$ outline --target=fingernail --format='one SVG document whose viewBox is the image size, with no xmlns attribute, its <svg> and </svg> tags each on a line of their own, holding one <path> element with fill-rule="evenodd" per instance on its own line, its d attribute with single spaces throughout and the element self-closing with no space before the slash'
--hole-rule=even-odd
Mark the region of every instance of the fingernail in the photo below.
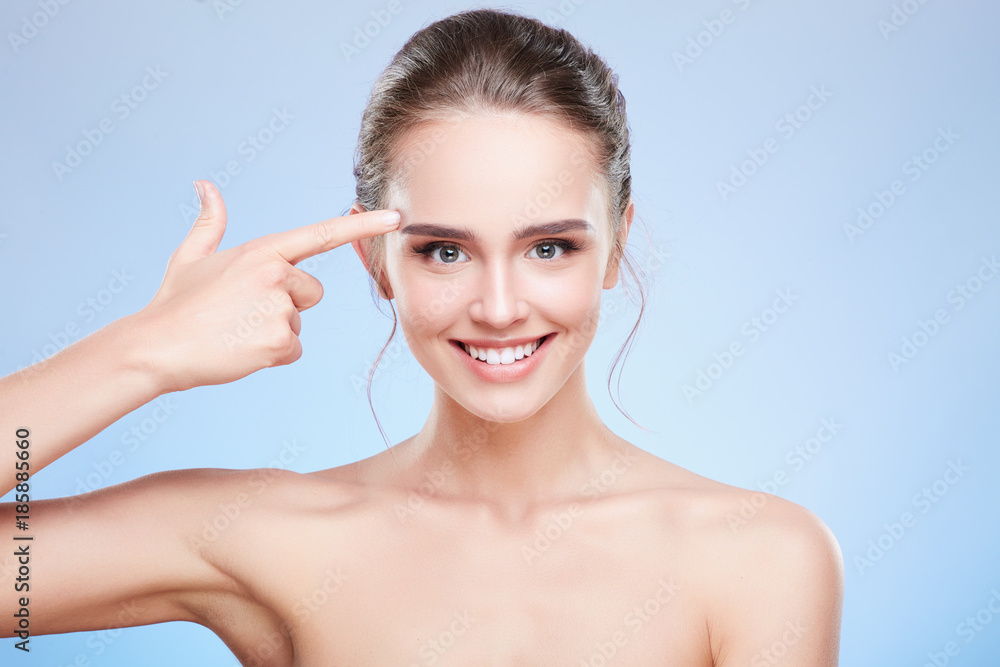
<svg viewBox="0 0 1000 667">
<path fill-rule="evenodd" d="M 399 225 L 401 218 L 401 214 L 397 211 L 391 211 L 385 214 L 384 223 L 386 227 L 393 228 Z"/>
<path fill-rule="evenodd" d="M 199 204 L 202 202 L 204 195 L 203 187 L 198 180 L 193 182 L 199 199 Z"/>
</svg>

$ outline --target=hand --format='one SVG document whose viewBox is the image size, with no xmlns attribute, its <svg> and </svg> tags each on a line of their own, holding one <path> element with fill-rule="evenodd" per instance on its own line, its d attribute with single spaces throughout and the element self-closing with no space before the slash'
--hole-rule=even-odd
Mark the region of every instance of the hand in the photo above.
<svg viewBox="0 0 1000 667">
<path fill-rule="evenodd" d="M 398 212 L 373 211 L 333 218 L 287 231 L 270 234 L 220 252 L 216 251 L 225 231 L 227 219 L 225 205 L 219 192 L 209 181 L 198 181 L 203 190 L 200 214 L 189 233 L 169 259 L 162 284 L 150 303 L 135 315 L 147 367 L 156 375 L 165 393 L 199 386 L 232 382 L 265 367 L 289 364 L 301 358 L 302 350 L 298 336 L 301 326 L 300 312 L 317 304 L 323 296 L 322 284 L 314 277 L 293 265 L 303 260 L 353 241 L 385 233 L 398 227 Z M 396 225 L 386 226 L 385 220 L 395 215 Z"/>
</svg>

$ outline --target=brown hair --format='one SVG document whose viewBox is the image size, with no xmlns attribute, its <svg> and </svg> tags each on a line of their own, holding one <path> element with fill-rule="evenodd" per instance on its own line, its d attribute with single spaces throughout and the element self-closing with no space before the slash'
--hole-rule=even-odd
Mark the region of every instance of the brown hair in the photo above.
<svg viewBox="0 0 1000 667">
<path fill-rule="evenodd" d="M 590 138 L 588 159 L 604 181 L 613 257 L 618 258 L 640 286 L 641 308 L 636 324 L 616 356 L 608 375 L 609 395 L 612 374 L 625 346 L 630 344 L 642 318 L 646 297 L 618 236 L 631 197 L 630 140 L 624 97 L 618 88 L 618 77 L 600 57 L 565 30 L 551 27 L 531 17 L 494 9 L 474 9 L 457 13 L 427 25 L 411 36 L 376 80 L 362 117 L 354 164 L 357 203 L 369 210 L 388 208 L 392 189 L 403 183 L 408 172 L 419 164 L 419 154 L 406 165 L 397 161 L 402 136 L 426 122 L 450 119 L 457 115 L 497 112 L 527 113 L 554 119 Z M 373 299 L 384 298 L 384 235 L 363 240 L 369 260 Z M 368 395 L 370 406 L 372 375 L 395 332 L 397 321 L 393 307 L 393 330 L 368 375 Z M 616 407 L 631 421 L 637 423 L 615 402 Z"/>
</svg>

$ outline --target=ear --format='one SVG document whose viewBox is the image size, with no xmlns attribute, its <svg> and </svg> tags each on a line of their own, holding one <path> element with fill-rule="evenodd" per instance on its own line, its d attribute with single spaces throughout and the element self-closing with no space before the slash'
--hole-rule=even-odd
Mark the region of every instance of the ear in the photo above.
<svg viewBox="0 0 1000 667">
<path fill-rule="evenodd" d="M 621 247 L 624 248 L 626 244 L 634 214 L 634 201 L 630 199 L 629 204 L 622 218 L 622 223 L 619 228 L 618 237 Z M 621 257 L 615 257 L 611 256 L 603 285 L 603 289 L 610 289 L 614 287 L 618 284 Z"/>
<path fill-rule="evenodd" d="M 351 244 L 364 266 L 367 273 L 371 275 L 370 263 L 368 257 L 369 251 L 371 247 L 370 238 L 365 238 L 352 241 Z M 379 284 L 379 293 L 381 297 L 390 300 L 395 297 L 390 286 Z M 351 207 L 348 215 L 352 215 L 365 212 L 367 210 L 360 204 L 356 201 Z"/>
</svg>

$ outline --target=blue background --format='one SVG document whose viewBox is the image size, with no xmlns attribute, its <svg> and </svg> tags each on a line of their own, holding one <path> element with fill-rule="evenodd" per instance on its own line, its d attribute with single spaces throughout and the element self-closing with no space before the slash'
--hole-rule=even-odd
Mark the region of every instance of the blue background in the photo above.
<svg viewBox="0 0 1000 667">
<path fill-rule="evenodd" d="M 699 474 L 748 489 L 765 488 L 812 510 L 830 526 L 842 547 L 847 575 L 841 654 L 842 665 L 922 665 L 951 640 L 961 649 L 948 665 L 1000 665 L 1000 615 L 982 611 L 982 631 L 960 634 L 959 623 L 983 610 L 1000 585 L 998 410 L 1000 279 L 977 281 L 977 271 L 1000 251 L 997 199 L 1000 99 L 1000 4 L 985 2 L 854 0 L 805 3 L 751 0 L 673 3 L 554 1 L 504 4 L 566 28 L 599 52 L 619 74 L 633 133 L 633 184 L 638 217 L 628 246 L 652 286 L 642 326 L 622 370 L 621 404 L 650 434 L 638 430 L 612 405 L 606 371 L 639 314 L 620 286 L 604 294 L 606 314 L 587 359 L 591 392 L 604 419 L 622 438 Z M 362 111 L 374 78 L 413 31 L 472 3 L 403 1 L 386 26 L 372 20 L 389 2 L 302 2 L 66 3 L 49 19 L 37 1 L 7 0 L 0 9 L 2 192 L 6 213 L 0 220 L 0 305 L 4 313 L 0 373 L 6 375 L 149 303 L 160 283 L 167 260 L 196 216 L 192 179 L 207 178 L 221 186 L 230 221 L 221 248 L 346 213 L 353 199 L 352 158 Z M 171 468 L 274 466 L 291 442 L 304 449 L 288 467 L 309 472 L 377 454 L 385 445 L 368 405 L 363 381 L 391 329 L 391 313 L 373 306 L 366 272 L 348 245 L 298 265 L 324 282 L 324 301 L 303 315 L 303 358 L 289 366 L 260 371 L 235 383 L 169 395 L 168 411 L 142 406 L 34 477 L 36 498 L 64 496 Z M 34 637 L 29 657 L 0 641 L 2 664 L 70 665 L 81 656 L 92 665 L 238 664 L 221 640 L 200 625 L 178 622 L 116 631 Z M 392 443 L 419 431 L 430 405 L 432 384 L 398 335 L 372 385 L 374 406 Z M 52 166 L 106 118 L 113 128 L 73 170 L 58 175 Z M 267 126 L 276 108 L 294 116 L 253 159 L 240 144 Z M 755 340 L 744 325 L 767 313 L 780 289 L 796 298 Z M 896 181 L 901 192 L 861 234 L 848 229 Z M 799 464 L 789 452 L 808 445 L 826 418 L 842 426 Z M 108 472 L 109 457 L 133 427 L 145 438 Z M 725 368 L 711 365 L 736 340 L 745 352 Z M 742 167 L 751 176 L 724 197 L 718 187 Z M 373 36 L 352 56 L 342 50 L 367 24 Z M 897 539 L 886 531 L 906 511 L 916 519 Z M 163 72 L 153 88 L 136 92 L 149 68 Z M 858 564 L 879 540 L 886 549 L 869 567 Z M 969 468 L 952 483 L 943 480 L 951 462 Z M 241 168 L 227 183 L 217 175 L 231 159 Z M 761 166 L 744 162 L 766 145 L 773 148 Z M 959 284 L 977 292 L 960 307 L 955 295 Z M 924 487 L 935 490 L 935 503 L 914 501 Z M 109 289 L 117 270 L 128 284 L 116 294 Z M 948 320 L 936 328 L 926 324 L 940 308 Z M 703 393 L 686 396 L 703 370 Z M 812 88 L 830 93 L 807 107 Z M 780 120 L 800 114 L 793 133 Z M 904 338 L 920 346 L 903 358 Z M 120 96 L 134 97 L 126 117 Z M 926 152 L 925 170 L 910 161 Z"/>
</svg>

